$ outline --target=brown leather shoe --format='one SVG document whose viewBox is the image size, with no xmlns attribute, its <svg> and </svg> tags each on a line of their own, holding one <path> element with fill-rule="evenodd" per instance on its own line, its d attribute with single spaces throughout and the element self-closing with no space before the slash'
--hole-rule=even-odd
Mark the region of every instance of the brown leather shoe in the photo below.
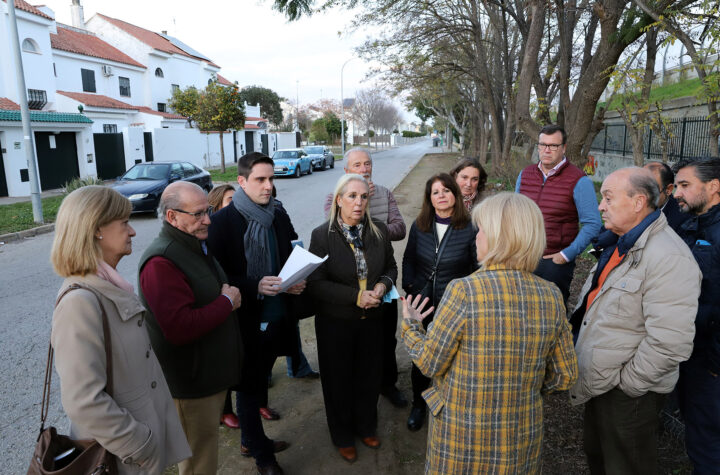
<svg viewBox="0 0 720 475">
<path fill-rule="evenodd" d="M 278 420 L 280 419 L 280 415 L 273 409 L 266 407 L 262 407 L 258 410 L 260 414 L 263 419 L 271 421 Z"/>
<path fill-rule="evenodd" d="M 357 452 L 355 446 L 345 447 L 338 448 L 339 453 L 344 460 L 350 463 L 354 463 L 357 459 Z"/>
<path fill-rule="evenodd" d="M 381 443 L 378 437 L 374 436 L 369 436 L 371 437 L 365 437 L 361 439 L 362 443 L 368 447 L 374 449 L 376 449 L 380 447 Z"/>
<path fill-rule="evenodd" d="M 231 429 L 238 429 L 240 426 L 238 417 L 235 414 L 230 413 L 226 414 L 223 414 L 220 421 L 220 424 L 225 426 Z"/>
<path fill-rule="evenodd" d="M 288 442 L 280 440 L 273 440 L 273 449 L 274 453 L 277 453 L 286 450 L 290 445 Z M 241 449 L 240 454 L 244 457 L 251 457 L 250 449 L 243 445 L 241 445 Z"/>
</svg>

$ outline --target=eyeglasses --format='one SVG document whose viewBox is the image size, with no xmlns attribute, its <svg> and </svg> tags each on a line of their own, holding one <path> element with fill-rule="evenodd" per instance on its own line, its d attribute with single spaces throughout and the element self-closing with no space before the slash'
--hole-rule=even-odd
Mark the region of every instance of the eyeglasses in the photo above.
<svg viewBox="0 0 720 475">
<path fill-rule="evenodd" d="M 558 150 L 563 144 L 552 144 L 538 143 L 537 146 L 538 150 L 543 151 L 544 149 L 548 149 L 554 152 Z"/>
<path fill-rule="evenodd" d="M 173 208 L 172 210 L 178 212 L 189 215 L 198 220 L 205 216 L 209 216 L 212 213 L 213 209 L 212 207 L 208 207 L 207 209 L 197 212 L 189 212 L 184 210 L 178 209 Z"/>
</svg>

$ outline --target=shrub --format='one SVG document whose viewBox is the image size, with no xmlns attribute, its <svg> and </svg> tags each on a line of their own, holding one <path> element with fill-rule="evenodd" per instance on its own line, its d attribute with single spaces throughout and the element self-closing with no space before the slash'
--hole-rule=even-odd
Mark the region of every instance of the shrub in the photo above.
<svg viewBox="0 0 720 475">
<path fill-rule="evenodd" d="M 402 136 L 410 138 L 423 137 L 425 134 L 418 132 L 406 130 L 402 130 Z"/>
<path fill-rule="evenodd" d="M 64 184 L 64 190 L 66 194 L 68 194 L 82 187 L 92 185 L 103 185 L 103 181 L 93 176 L 88 176 L 83 178 L 77 177 L 69 181 Z"/>
</svg>

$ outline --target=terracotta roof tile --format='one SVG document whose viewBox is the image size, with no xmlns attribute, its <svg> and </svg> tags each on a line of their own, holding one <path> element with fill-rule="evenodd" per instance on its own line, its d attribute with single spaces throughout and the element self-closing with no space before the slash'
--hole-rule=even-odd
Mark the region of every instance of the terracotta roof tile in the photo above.
<svg viewBox="0 0 720 475">
<path fill-rule="evenodd" d="M 172 113 L 164 112 L 157 111 L 144 106 L 136 108 L 141 112 L 146 113 L 154 115 L 159 115 L 167 119 L 179 119 L 186 120 L 187 118 L 181 115 Z"/>
<path fill-rule="evenodd" d="M 234 83 L 233 83 L 224 77 L 219 74 L 216 74 L 217 78 L 219 84 L 227 86 L 234 86 Z"/>
<path fill-rule="evenodd" d="M 88 56 L 100 58 L 130 65 L 145 68 L 146 67 L 96 36 L 79 32 L 74 30 L 58 26 L 57 30 L 57 34 L 50 34 L 51 44 L 53 49 L 61 50 Z"/>
<path fill-rule="evenodd" d="M 40 10 L 33 6 L 23 0 L 15 0 L 15 7 L 20 10 L 37 15 L 46 19 L 53 20 L 53 18 L 44 13 Z M 2 0 L 5 1 L 7 4 L 7 0 Z"/>
<path fill-rule="evenodd" d="M 4 97 L 0 97 L 0 110 L 20 110 L 20 106 L 12 101 Z"/>
<path fill-rule="evenodd" d="M 267 119 L 258 117 L 246 117 L 246 120 L 249 121 L 258 121 L 267 122 Z"/>
<path fill-rule="evenodd" d="M 190 54 L 181 49 L 159 34 L 121 20 L 109 17 L 103 14 L 97 13 L 98 16 L 126 32 L 151 47 L 158 50 L 171 54 L 177 54 L 203 61 L 207 61 L 206 59 L 197 57 Z M 212 62 L 207 63 L 218 68 L 220 67 Z"/>
<path fill-rule="evenodd" d="M 260 129 L 260 127 L 254 124 L 248 124 L 246 123 L 243 128 L 244 129 L 253 130 Z"/>
<path fill-rule="evenodd" d="M 112 98 L 103 95 L 61 91 L 57 91 L 57 93 L 65 96 L 82 103 L 86 106 L 95 107 L 115 109 L 135 110 L 139 110 L 139 106 L 134 106 Z"/>
</svg>

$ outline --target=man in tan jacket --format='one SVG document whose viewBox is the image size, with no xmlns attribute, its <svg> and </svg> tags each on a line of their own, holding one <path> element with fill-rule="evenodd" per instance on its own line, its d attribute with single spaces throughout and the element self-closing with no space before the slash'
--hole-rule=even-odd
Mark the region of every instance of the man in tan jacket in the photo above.
<svg viewBox="0 0 720 475">
<path fill-rule="evenodd" d="M 581 292 L 582 298 L 571 319 L 580 328 L 576 346 L 580 374 L 578 380 L 570 391 L 572 405 L 586 403 L 584 419 L 584 447 L 591 473 L 657 473 L 657 428 L 665 394 L 671 392 L 677 381 L 679 363 L 690 357 L 695 329 L 694 322 L 700 290 L 701 273 L 687 246 L 668 225 L 665 216 L 657 207 L 659 189 L 650 171 L 634 167 L 619 170 L 608 176 L 601 189 L 602 200 L 599 206 L 607 232 L 600 236 L 605 245 L 597 265 L 591 272 Z"/>
</svg>

